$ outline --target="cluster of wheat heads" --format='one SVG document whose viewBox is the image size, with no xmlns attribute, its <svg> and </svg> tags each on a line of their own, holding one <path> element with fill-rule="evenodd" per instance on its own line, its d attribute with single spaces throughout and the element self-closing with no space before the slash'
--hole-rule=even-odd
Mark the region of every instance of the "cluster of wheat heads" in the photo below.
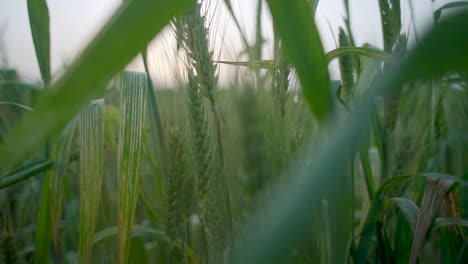
<svg viewBox="0 0 468 264">
<path fill-rule="evenodd" d="M 468 22 L 463 2 L 453 2 L 434 10 L 434 27 L 410 48 L 411 32 L 403 27 L 403 4 L 398 0 L 379 0 L 383 45 L 382 50 L 369 44 L 357 46 L 351 23 L 350 1 L 345 1 L 344 26 L 337 29 L 337 48 L 328 53 L 324 52 L 314 18 L 319 1 L 258 0 L 253 45 L 229 0 L 224 0 L 224 6 L 239 31 L 246 61 L 218 61 L 214 53 L 210 1 L 126 1 L 72 65 L 61 76 L 52 76 L 50 66 L 49 14 L 46 0 L 28 0 L 28 11 L 34 45 L 42 80 L 40 85 L 26 83 L 9 68 L 0 70 L 0 260 L 6 263 L 108 263 L 406 263 L 410 262 L 463 263 L 467 260 L 467 131 Z M 172 26 L 177 43 L 176 52 L 184 66 L 182 82 L 166 90 L 158 89 L 151 80 L 151 58 L 146 51 L 148 44 L 165 25 Z M 221 89 L 218 80 L 219 63 L 230 63 L 245 75 L 233 85 Z M 265 7 L 269 8 L 273 21 L 273 53 L 267 55 L 262 24 Z M 121 71 L 138 53 L 143 56 L 146 73 Z M 328 65 L 334 59 L 338 59 L 341 81 L 329 80 Z M 451 9 L 462 13 L 450 16 L 444 11 Z"/>
</svg>

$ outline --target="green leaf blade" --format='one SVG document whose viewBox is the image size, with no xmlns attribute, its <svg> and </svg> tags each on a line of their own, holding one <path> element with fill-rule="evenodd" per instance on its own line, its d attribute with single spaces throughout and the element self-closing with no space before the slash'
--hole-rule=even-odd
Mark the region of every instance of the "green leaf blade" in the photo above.
<svg viewBox="0 0 468 264">
<path fill-rule="evenodd" d="M 273 18 L 275 28 L 279 33 L 284 43 L 284 49 L 289 62 L 294 65 L 296 69 L 303 88 L 304 95 L 308 102 L 311 109 L 315 114 L 319 120 L 323 121 L 329 112 L 329 100 L 330 96 L 329 89 L 329 80 L 327 63 L 318 31 L 309 5 L 305 0 L 290 1 L 282 0 L 270 0 L 268 1 Z"/>
<path fill-rule="evenodd" d="M 119 263 L 127 263 L 129 256 L 130 249 L 131 233 L 138 197 L 140 181 L 142 154 L 142 138 L 145 115 L 147 84 L 147 77 L 145 73 L 124 72 L 121 76 L 122 91 L 121 100 L 121 122 L 119 138 L 118 155 L 118 177 L 119 199 L 119 234 L 118 245 Z"/>
<path fill-rule="evenodd" d="M 48 8 L 46 0 L 28 0 L 27 2 L 30 26 L 36 53 L 36 55 L 40 70 L 42 79 L 46 85 L 51 79 L 50 49 L 50 45 L 49 14 Z"/>
<path fill-rule="evenodd" d="M 104 171 L 104 100 L 102 99 L 93 102 L 85 107 L 80 116 L 79 124 L 80 146 L 80 222 L 79 245 L 79 253 L 80 263 L 90 263 L 91 252 L 96 224 L 98 216 L 99 202 L 100 201 L 102 180 Z"/>
</svg>

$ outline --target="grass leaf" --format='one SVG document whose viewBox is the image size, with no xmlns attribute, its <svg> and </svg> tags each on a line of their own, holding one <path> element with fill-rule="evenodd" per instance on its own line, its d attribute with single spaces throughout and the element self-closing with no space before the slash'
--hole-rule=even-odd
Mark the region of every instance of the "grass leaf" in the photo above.
<svg viewBox="0 0 468 264">
<path fill-rule="evenodd" d="M 119 199 L 119 234 L 118 245 L 119 263 L 127 263 L 130 249 L 131 233 L 138 197 L 140 181 L 142 152 L 142 136 L 145 117 L 145 111 L 147 87 L 147 74 L 131 72 L 124 72 L 121 76 L 121 116 L 118 153 L 118 177 Z"/>
<path fill-rule="evenodd" d="M 34 263 L 37 264 L 49 263 L 51 241 L 52 239 L 51 221 L 50 204 L 50 181 L 51 175 L 50 171 L 47 172 L 43 182 L 41 196 L 40 205 L 37 223 L 37 227 L 35 244 L 34 259 Z"/>
<path fill-rule="evenodd" d="M 93 240 L 98 214 L 99 204 L 101 193 L 101 185 L 103 176 L 104 164 L 104 99 L 94 101 L 85 107 L 80 116 L 79 124 L 80 146 L 80 222 L 79 245 L 79 253 L 80 263 L 90 263 Z"/>
<path fill-rule="evenodd" d="M 351 55 L 361 56 L 370 58 L 388 63 L 393 63 L 396 61 L 396 57 L 386 52 L 371 48 L 365 47 L 341 47 L 328 52 L 326 55 L 327 60 L 330 62 L 334 59 L 344 56 Z"/>
<path fill-rule="evenodd" d="M 132 234 L 136 235 L 145 236 L 149 237 L 149 236 L 153 237 L 156 241 L 160 241 L 168 244 L 170 241 L 166 234 L 164 232 L 149 227 L 141 226 L 134 225 L 132 228 Z M 115 226 L 111 226 L 113 227 L 108 227 L 104 229 L 97 232 L 94 236 L 93 244 L 99 243 L 100 242 L 111 237 L 118 235 L 119 229 L 119 227 Z"/>
<path fill-rule="evenodd" d="M 49 15 L 49 13 L 47 5 L 46 0 L 28 0 L 27 2 L 30 26 L 38 63 L 43 81 L 46 85 L 51 79 L 50 49 Z"/>
<path fill-rule="evenodd" d="M 28 179 L 50 169 L 53 165 L 52 161 L 47 160 L 45 161 L 41 161 L 26 165 L 22 166 L 9 174 L 7 174 L 4 178 L 0 180 L 0 189 L 2 189 L 23 181 Z"/>
<path fill-rule="evenodd" d="M 310 8 L 305 0 L 290 1 L 282 0 L 268 0 L 273 19 L 275 30 L 277 30 L 284 44 L 284 50 L 289 62 L 296 68 L 303 89 L 304 95 L 311 109 L 319 120 L 323 121 L 329 112 L 329 100 L 330 96 L 329 89 L 329 80 L 327 63 L 318 31 Z"/>
<path fill-rule="evenodd" d="M 419 215 L 419 209 L 416 204 L 412 201 L 406 198 L 402 197 L 395 197 L 389 199 L 393 202 L 394 202 L 405 216 L 413 232 L 415 231 L 417 222 L 417 219 Z"/>
<path fill-rule="evenodd" d="M 73 119 L 66 127 L 55 145 L 51 156 L 54 160 L 54 167 L 51 172 L 50 187 L 51 196 L 50 207 L 52 226 L 53 237 L 55 252 L 58 256 L 59 252 L 60 231 L 62 222 L 64 187 L 63 177 L 66 177 L 66 174 L 70 160 L 69 158 L 71 154 L 73 141 L 76 128 L 76 119 Z"/>
<path fill-rule="evenodd" d="M 417 221 L 409 263 L 416 263 L 418 257 L 421 250 L 422 250 L 426 235 L 443 200 L 448 191 L 453 184 L 453 181 L 447 180 L 443 180 L 439 179 L 437 180 L 429 180 L 427 181 L 419 215 Z"/>
<path fill-rule="evenodd" d="M 435 219 L 430 229 L 430 232 L 432 232 L 440 228 L 445 227 L 453 226 L 454 225 L 468 227 L 468 220 L 459 218 L 450 218 L 440 217 Z"/>
</svg>

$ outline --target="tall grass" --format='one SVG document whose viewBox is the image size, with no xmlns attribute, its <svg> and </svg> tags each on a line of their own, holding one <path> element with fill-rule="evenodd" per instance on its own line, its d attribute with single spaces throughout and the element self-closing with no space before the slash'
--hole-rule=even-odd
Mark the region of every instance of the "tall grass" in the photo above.
<svg viewBox="0 0 468 264">
<path fill-rule="evenodd" d="M 319 1 L 258 0 L 253 43 L 229 0 L 224 1 L 226 10 L 239 32 L 244 51 L 237 56 L 248 61 L 219 61 L 214 57 L 212 5 L 209 1 L 125 1 L 78 59 L 60 76 L 52 76 L 50 71 L 49 16 L 46 1 L 27 1 L 33 42 L 42 79 L 41 88 L 25 83 L 10 68 L 0 71 L 0 249 L 2 263 L 109 263 L 418 263 L 464 263 L 468 259 L 467 226 L 467 113 L 468 23 L 466 10 L 441 20 L 445 10 L 465 5 L 455 3 L 434 11 L 434 26 L 410 48 L 411 32 L 401 25 L 406 19 L 402 1 L 379 1 L 383 45 L 382 49 L 370 45 L 356 46 L 350 1 L 345 1 L 344 27 L 337 28 L 338 47 L 325 54 L 314 19 Z M 151 81 L 153 60 L 146 52 L 150 40 L 170 21 L 174 31 L 175 45 L 173 49 L 183 67 L 181 78 L 171 89 L 161 89 Z M 227 63 L 234 67 L 249 66 L 234 84 L 222 88 L 218 82 L 219 63 Z M 273 18 L 273 52 L 269 55 L 264 40 L 263 14 L 267 7 Z M 141 53 L 146 73 L 123 71 L 124 65 Z M 342 80 L 329 80 L 328 64 L 337 58 Z M 92 98 L 106 98 L 91 103 Z"/>
</svg>

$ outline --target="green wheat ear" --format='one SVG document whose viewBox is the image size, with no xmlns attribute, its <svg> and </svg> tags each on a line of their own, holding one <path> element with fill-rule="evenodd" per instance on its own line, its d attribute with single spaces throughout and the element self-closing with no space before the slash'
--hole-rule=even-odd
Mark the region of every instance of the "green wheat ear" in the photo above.
<svg viewBox="0 0 468 264">
<path fill-rule="evenodd" d="M 141 173 L 142 151 L 142 137 L 145 117 L 145 113 L 147 85 L 147 77 L 145 73 L 126 72 L 121 73 L 121 99 L 120 106 L 121 108 L 119 141 L 118 146 L 118 175 L 119 205 L 118 224 L 119 222 L 118 249 L 119 263 L 127 263 L 130 250 L 131 233 L 138 197 Z"/>
<path fill-rule="evenodd" d="M 208 125 L 206 111 L 205 112 L 206 106 L 197 78 L 190 71 L 188 75 L 189 85 L 188 91 L 189 103 L 189 109 L 191 114 L 192 134 L 192 138 L 194 151 L 195 171 L 197 186 L 197 196 L 202 212 L 202 218 L 206 211 L 204 208 L 207 200 L 207 196 L 209 189 L 209 183 L 212 176 L 212 171 L 211 169 L 213 161 L 212 150 L 210 150 L 210 144 L 208 132 Z"/>
<path fill-rule="evenodd" d="M 339 65 L 341 76 L 342 84 L 342 88 L 344 91 L 344 96 L 347 102 L 351 99 L 353 92 L 352 90 L 354 85 L 353 61 L 353 57 L 349 55 L 346 55 L 339 58 Z M 349 47 L 350 43 L 349 39 L 344 29 L 341 26 L 339 29 L 339 48 L 345 47 Z"/>
<path fill-rule="evenodd" d="M 81 114 L 79 121 L 80 153 L 80 222 L 79 245 L 79 253 L 80 263 L 90 263 L 90 260 L 95 229 L 98 216 L 99 203 L 101 194 L 101 185 L 103 176 L 104 156 L 104 99 L 93 101 L 93 102 L 85 107 Z"/>
<path fill-rule="evenodd" d="M 190 178 L 190 174 L 186 167 L 186 161 L 184 145 L 184 140 L 180 128 L 173 128 L 168 135 L 168 157 L 167 161 L 168 165 L 167 172 L 167 184 L 166 201 L 167 207 L 166 220 L 167 232 L 172 241 L 173 247 L 180 247 L 185 240 L 185 225 L 188 221 L 190 204 L 191 191 L 192 187 Z"/>
<path fill-rule="evenodd" d="M 274 73 L 273 96 L 276 105 L 282 117 L 284 118 L 286 114 L 288 96 L 289 78 L 290 73 L 291 69 L 284 56 L 282 51 L 281 42 L 279 44 L 277 55 L 278 65 Z"/>
<path fill-rule="evenodd" d="M 213 106 L 215 104 L 214 91 L 217 83 L 216 68 L 212 58 L 213 53 L 209 50 L 208 29 L 204 26 L 205 18 L 201 13 L 201 5 L 197 4 L 185 17 L 185 39 L 184 37 L 186 50 L 190 63 L 195 71 L 199 82 L 202 89 L 203 95 L 207 96 Z"/>
</svg>

